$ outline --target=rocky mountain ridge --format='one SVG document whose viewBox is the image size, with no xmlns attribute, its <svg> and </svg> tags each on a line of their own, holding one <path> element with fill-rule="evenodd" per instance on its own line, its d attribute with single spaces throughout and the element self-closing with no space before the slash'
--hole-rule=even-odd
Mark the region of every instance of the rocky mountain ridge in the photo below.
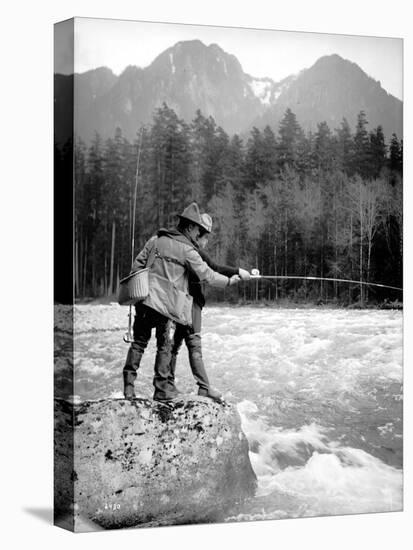
<svg viewBox="0 0 413 550">
<path fill-rule="evenodd" d="M 205 116 L 211 116 L 229 134 L 248 132 L 254 126 L 261 128 L 268 124 L 276 130 L 287 107 L 296 113 L 299 122 L 305 130 L 315 131 L 319 122 L 326 121 L 334 130 L 345 116 L 353 128 L 360 110 L 365 110 L 371 129 L 381 124 L 388 139 L 393 132 L 402 137 L 402 102 L 385 91 L 377 81 L 367 75 L 358 65 L 335 54 L 320 58 L 313 66 L 276 83 L 270 78 L 256 78 L 244 72 L 238 58 L 224 51 L 218 44 L 205 45 L 198 39 L 178 43 L 164 51 L 146 69 L 130 65 L 118 76 L 105 66 L 74 76 L 75 133 L 88 142 L 97 131 L 103 138 L 112 137 L 118 125 L 128 139 L 133 139 L 140 125 L 150 123 L 154 112 L 164 102 L 189 124 L 199 108 Z M 58 128 L 62 109 L 60 104 L 67 95 L 64 90 L 70 85 L 71 76 L 56 74 L 55 79 L 55 115 Z"/>
</svg>

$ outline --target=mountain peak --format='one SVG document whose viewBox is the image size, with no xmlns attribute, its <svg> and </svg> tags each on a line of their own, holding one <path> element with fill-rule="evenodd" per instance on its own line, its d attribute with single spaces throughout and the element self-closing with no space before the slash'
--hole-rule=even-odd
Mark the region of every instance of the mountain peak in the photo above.
<svg viewBox="0 0 413 550">
<path fill-rule="evenodd" d="M 214 53 L 218 53 L 228 55 L 218 44 L 214 43 L 213 43 L 208 46 L 208 48 L 209 50 Z"/>
<path fill-rule="evenodd" d="M 400 134 L 402 126 L 402 102 L 392 99 L 376 80 L 363 71 L 359 65 L 336 54 L 322 56 L 310 67 L 302 71 L 289 83 L 284 88 L 270 108 L 270 116 L 264 114 L 265 122 L 269 119 L 273 125 L 277 126 L 287 108 L 291 109 L 295 114 L 301 126 L 306 130 L 315 131 L 319 122 L 325 121 L 331 128 L 338 127 L 343 117 L 347 119 L 351 126 L 355 128 L 358 113 L 362 110 L 366 112 L 371 129 L 380 124 L 384 129 L 387 136 L 391 135 L 395 127 Z"/>
<path fill-rule="evenodd" d="M 194 40 L 180 41 L 178 42 L 166 50 L 164 53 L 168 52 L 177 52 L 175 53 L 186 52 L 184 53 L 192 52 L 196 53 L 207 49 L 207 47 L 201 40 L 197 39 L 192 39 Z"/>
<path fill-rule="evenodd" d="M 116 78 L 116 77 L 113 71 L 109 67 L 105 66 L 101 66 L 81 73 L 80 72 L 81 76 L 90 77 L 97 76 L 101 77 Z"/>
<path fill-rule="evenodd" d="M 181 41 L 166 50 L 155 59 L 150 66 L 151 73 L 160 73 L 172 75 L 172 79 L 182 79 L 186 82 L 192 81 L 197 77 L 206 82 L 230 81 L 232 79 L 237 79 L 242 80 L 244 74 L 241 65 L 236 57 L 227 53 L 217 44 L 213 43 L 207 46 L 201 40 L 195 39 L 196 40 Z"/>
<path fill-rule="evenodd" d="M 155 60 L 167 54 L 180 54 L 191 55 L 220 56 L 237 60 L 235 56 L 223 50 L 218 44 L 214 43 L 207 45 L 199 39 L 195 39 L 193 40 L 179 41 L 159 55 Z"/>
<path fill-rule="evenodd" d="M 334 53 L 335 54 L 326 55 L 321 57 L 313 64 L 312 68 L 328 68 L 326 69 L 337 68 L 342 69 L 345 67 L 349 67 L 351 66 L 358 69 L 358 70 L 363 71 L 357 64 Z"/>
<path fill-rule="evenodd" d="M 121 76 L 126 77 L 124 76 L 132 77 L 136 77 L 144 70 L 139 67 L 135 65 L 129 65 L 122 71 Z"/>
<path fill-rule="evenodd" d="M 326 121 L 332 129 L 337 127 L 344 116 L 354 128 L 359 110 L 366 112 L 371 129 L 381 124 L 387 137 L 394 132 L 401 136 L 402 126 L 402 102 L 388 95 L 379 83 L 369 76 L 355 63 L 335 53 L 321 57 L 311 66 L 276 83 L 270 78 L 257 78 L 244 72 L 238 59 L 216 43 L 206 44 L 199 39 L 179 41 L 164 51 L 147 67 L 128 66 L 118 77 L 108 68 L 100 68 L 76 76 L 78 98 L 81 108 L 77 123 L 78 133 L 87 140 L 95 130 L 105 137 L 112 135 L 117 126 L 121 127 L 126 137 L 135 136 L 138 124 L 150 122 L 156 109 L 165 102 L 185 121 L 190 122 L 198 109 L 206 116 L 210 116 L 229 133 L 240 133 L 246 131 L 254 125 L 261 129 L 269 124 L 275 131 L 287 108 L 292 110 L 303 129 L 315 131 L 319 122 Z M 57 84 L 61 86 L 66 85 L 61 78 Z"/>
<path fill-rule="evenodd" d="M 339 55 L 340 54 L 332 53 L 334 54 L 325 55 L 319 58 L 316 63 L 337 62 L 339 62 L 348 61 Z"/>
<path fill-rule="evenodd" d="M 307 71 L 315 71 L 329 73 L 332 77 L 336 77 L 336 75 L 340 75 L 340 77 L 348 78 L 349 74 L 357 75 L 359 78 L 364 76 L 370 78 L 362 69 L 361 67 L 354 62 L 344 58 L 337 54 L 321 56 Z"/>
</svg>

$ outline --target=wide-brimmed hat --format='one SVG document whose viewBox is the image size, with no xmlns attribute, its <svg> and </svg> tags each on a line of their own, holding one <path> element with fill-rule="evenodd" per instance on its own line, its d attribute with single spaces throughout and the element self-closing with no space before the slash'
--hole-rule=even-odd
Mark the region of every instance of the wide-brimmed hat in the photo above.
<svg viewBox="0 0 413 550">
<path fill-rule="evenodd" d="M 203 213 L 201 216 L 202 222 L 202 226 L 205 231 L 209 233 L 211 233 L 212 229 L 212 219 L 210 215 L 206 213 Z"/>
<path fill-rule="evenodd" d="M 198 225 L 202 228 L 204 228 L 203 223 L 199 209 L 199 208 L 196 202 L 194 202 L 185 208 L 183 212 L 179 216 L 179 218 L 182 218 L 192 222 Z"/>
</svg>

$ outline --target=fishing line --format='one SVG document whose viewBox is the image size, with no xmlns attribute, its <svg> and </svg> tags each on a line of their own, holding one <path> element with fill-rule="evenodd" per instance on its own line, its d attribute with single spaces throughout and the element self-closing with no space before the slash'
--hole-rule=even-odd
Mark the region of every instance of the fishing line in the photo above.
<svg viewBox="0 0 413 550">
<path fill-rule="evenodd" d="M 349 283 L 351 284 L 372 286 L 391 289 L 396 290 L 403 292 L 403 288 L 378 283 L 374 283 L 363 281 L 352 280 L 348 279 L 332 278 L 323 277 L 305 276 L 287 276 L 265 275 L 260 275 L 259 270 L 254 268 L 251 272 L 251 279 L 279 279 L 290 280 L 288 279 L 297 280 L 314 280 Z"/>
</svg>

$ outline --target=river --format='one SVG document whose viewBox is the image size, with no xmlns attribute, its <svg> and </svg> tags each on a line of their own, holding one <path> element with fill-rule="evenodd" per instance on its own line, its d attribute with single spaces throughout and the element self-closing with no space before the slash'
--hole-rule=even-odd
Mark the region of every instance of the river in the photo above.
<svg viewBox="0 0 413 550">
<path fill-rule="evenodd" d="M 226 400 L 235 404 L 241 416 L 243 429 L 249 441 L 251 462 L 258 479 L 258 494 L 240 512 L 226 520 L 233 521 L 391 511 L 402 510 L 402 396 L 402 312 L 390 310 L 302 309 L 282 309 L 266 307 L 207 307 L 203 317 L 203 345 L 205 361 L 212 385 L 222 391 Z M 75 375 L 74 400 L 122 397 L 121 373 L 127 349 L 122 337 L 127 325 L 127 308 L 113 305 L 78 305 L 74 311 L 76 332 L 74 361 Z M 151 398 L 155 343 L 153 337 L 143 358 L 136 385 L 138 396 Z M 184 393 L 194 393 L 196 389 L 189 367 L 186 350 L 182 349 L 177 366 L 177 385 Z M 66 394 L 71 365 L 58 356 L 57 394 Z M 58 346 L 65 347 L 65 336 L 58 338 Z"/>
</svg>

